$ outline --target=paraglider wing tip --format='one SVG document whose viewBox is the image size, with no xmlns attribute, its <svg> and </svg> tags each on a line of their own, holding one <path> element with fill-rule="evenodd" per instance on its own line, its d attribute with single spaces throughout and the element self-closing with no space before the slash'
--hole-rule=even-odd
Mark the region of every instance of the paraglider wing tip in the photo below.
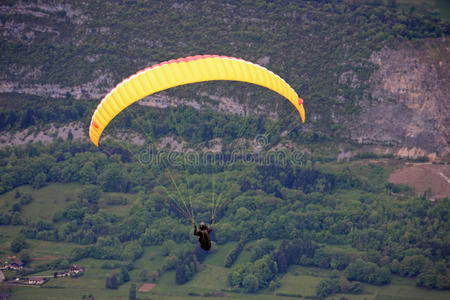
<svg viewBox="0 0 450 300">
<path fill-rule="evenodd" d="M 92 132 L 93 128 L 98 129 L 99 127 L 99 126 L 93 119 L 91 122 L 90 131 L 89 129 L 90 134 L 90 138 L 93 144 L 97 147 L 98 147 L 99 141 L 99 139 L 95 139 L 95 138 L 92 134 Z"/>
<path fill-rule="evenodd" d="M 99 142 L 94 139 L 91 137 L 91 140 L 93 144 L 97 147 L 99 147 Z"/>
<path fill-rule="evenodd" d="M 304 102 L 302 98 L 299 97 L 298 102 L 299 106 L 298 111 L 299 111 L 302 122 L 303 123 L 305 123 L 305 111 L 303 106 L 303 102 Z"/>
</svg>

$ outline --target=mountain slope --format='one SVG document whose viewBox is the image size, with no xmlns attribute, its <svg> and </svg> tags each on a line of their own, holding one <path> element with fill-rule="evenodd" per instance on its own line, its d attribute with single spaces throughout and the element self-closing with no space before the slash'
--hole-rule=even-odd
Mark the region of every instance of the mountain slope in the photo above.
<svg viewBox="0 0 450 300">
<path fill-rule="evenodd" d="M 382 1 L 323 1 L 272 1 L 230 1 L 225 4 L 219 1 L 173 1 L 155 2 L 133 1 L 83 2 L 69 1 L 56 5 L 43 1 L 32 3 L 8 1 L 0 6 L 0 66 L 4 71 L 0 76 L 0 93 L 4 95 L 16 94 L 38 96 L 43 99 L 70 99 L 82 104 L 84 110 L 92 108 L 106 92 L 122 79 L 149 65 L 169 59 L 196 54 L 214 53 L 240 57 L 262 64 L 285 78 L 304 98 L 308 116 L 307 124 L 298 128 L 287 138 L 299 142 L 315 142 L 325 140 L 355 141 L 364 144 L 382 145 L 388 152 L 414 157 L 427 155 L 433 159 L 449 160 L 448 131 L 448 67 L 449 47 L 447 39 L 449 25 L 432 12 L 408 10 L 381 5 Z M 288 104 L 272 101 L 274 94 L 260 89 L 238 84 L 211 83 L 190 87 L 178 88 L 163 94 L 162 101 L 152 101 L 158 106 L 165 107 L 181 102 L 199 109 L 207 105 L 222 112 L 278 117 L 282 126 L 291 127 L 297 119 Z M 1 112 L 5 115 L 1 130 L 19 129 L 14 121 L 25 117 L 9 118 L 11 111 L 5 104 Z M 59 106 L 57 101 L 47 106 Z M 236 103 L 230 106 L 219 103 Z"/>
</svg>

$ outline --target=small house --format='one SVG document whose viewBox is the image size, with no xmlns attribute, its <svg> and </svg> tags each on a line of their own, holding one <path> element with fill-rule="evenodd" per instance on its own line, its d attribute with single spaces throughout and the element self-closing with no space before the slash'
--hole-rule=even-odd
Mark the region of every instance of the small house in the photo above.
<svg viewBox="0 0 450 300">
<path fill-rule="evenodd" d="M 81 273 L 85 272 L 85 268 L 81 266 L 77 265 L 73 265 L 70 269 L 70 273 L 75 274 Z"/>
<path fill-rule="evenodd" d="M 39 285 L 43 284 L 44 283 L 44 279 L 41 277 L 30 277 L 28 280 L 28 284 Z"/>
<path fill-rule="evenodd" d="M 18 258 L 14 258 L 10 263 L 9 261 L 8 268 L 11 269 L 16 270 L 20 270 L 24 267 L 24 263 L 19 259 Z"/>
</svg>

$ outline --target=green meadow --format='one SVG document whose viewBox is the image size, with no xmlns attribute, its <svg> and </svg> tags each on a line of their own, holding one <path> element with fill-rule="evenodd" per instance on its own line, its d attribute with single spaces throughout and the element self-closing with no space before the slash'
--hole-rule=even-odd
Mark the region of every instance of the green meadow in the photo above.
<svg viewBox="0 0 450 300">
<path fill-rule="evenodd" d="M 165 299 L 169 300 L 184 299 L 203 299 L 208 298 L 217 299 L 294 299 L 298 298 L 309 299 L 315 298 L 315 287 L 328 274 L 317 268 L 306 268 L 295 266 L 290 268 L 289 272 L 282 277 L 280 287 L 274 291 L 263 291 L 257 294 L 246 294 L 238 292 L 231 292 L 227 282 L 228 269 L 219 266 L 204 264 L 201 271 L 187 284 L 181 286 L 175 285 L 175 271 L 170 271 L 163 274 L 151 292 L 137 292 L 138 299 Z M 105 277 L 111 271 L 100 268 L 104 261 L 87 259 L 77 262 L 87 268 L 84 276 L 79 278 L 65 278 L 51 279 L 41 288 L 27 287 L 17 287 L 13 288 L 14 299 L 82 299 L 82 296 L 92 294 L 95 299 L 128 299 L 128 293 L 130 286 L 134 283 L 139 288 L 142 283 L 138 280 L 136 271 L 130 271 L 130 282 L 122 285 L 116 290 L 105 289 Z M 429 299 L 444 300 L 448 299 L 449 293 L 444 291 L 429 291 L 424 289 L 416 288 L 413 281 L 400 278 L 389 285 L 380 287 L 364 284 L 364 293 L 359 295 L 345 294 L 336 294 L 325 299 L 338 299 L 345 297 L 350 300 L 408 299 L 413 300 Z M 218 253 L 210 255 L 212 260 Z"/>
<path fill-rule="evenodd" d="M 206 258 L 193 278 L 183 285 L 175 285 L 175 271 L 166 271 L 155 281 L 156 286 L 149 292 L 137 292 L 138 299 L 160 299 L 164 300 L 217 298 L 224 299 L 291 299 L 296 298 L 311 299 L 316 298 L 316 288 L 320 281 L 333 275 L 331 270 L 313 267 L 293 266 L 279 279 L 279 286 L 274 290 L 264 289 L 255 294 L 246 294 L 243 290 L 232 288 L 228 282 L 228 274 L 232 269 L 223 266 L 226 255 L 236 246 L 237 242 L 229 242 L 222 245 L 216 245 Z M 105 285 L 106 276 L 114 269 L 105 268 L 105 264 L 115 267 L 122 266 L 125 262 L 117 260 L 105 260 L 86 258 L 74 262 L 86 268 L 85 274 L 78 278 L 52 278 L 54 272 L 63 272 L 63 269 L 46 270 L 28 274 L 27 276 L 41 276 L 48 277 L 48 281 L 41 287 L 12 286 L 13 299 L 81 299 L 85 296 L 93 295 L 95 299 L 128 299 L 129 289 L 133 283 L 138 289 L 143 283 L 141 276 L 143 271 L 155 271 L 161 268 L 165 259 L 163 246 L 146 246 L 143 255 L 134 262 L 133 269 L 129 271 L 130 281 L 119 286 L 117 290 L 107 289 Z M 52 184 L 46 187 L 35 190 L 28 186 L 22 186 L 0 196 L 0 206 L 4 210 L 10 209 L 18 200 L 16 191 L 22 195 L 26 193 L 33 195 L 33 201 L 24 207 L 22 212 L 28 222 L 51 218 L 54 213 L 65 208 L 69 202 L 75 200 L 77 192 L 83 187 L 78 184 Z M 358 295 L 348 294 L 334 294 L 326 299 L 339 299 L 343 297 L 354 300 L 408 299 L 416 300 L 423 299 L 448 299 L 450 295 L 449 291 L 429 290 L 416 287 L 414 279 L 394 276 L 391 284 L 383 286 L 363 284 L 363 293 Z M 72 243 L 26 239 L 32 261 L 30 266 L 34 268 L 57 259 L 65 259 L 72 250 L 80 245 Z M 10 243 L 25 225 L 13 226 L 0 226 L 0 252 L 2 256 L 8 256 L 13 254 L 10 249 Z M 109 214 L 125 217 L 135 200 L 134 196 L 117 193 L 114 195 L 127 197 L 128 201 L 127 205 L 106 205 L 100 201 L 103 210 Z M 256 242 L 251 240 L 245 246 L 233 266 L 250 262 Z M 347 246 L 325 246 L 327 250 L 358 254 L 357 250 Z M 356 200 L 363 194 L 352 192 L 341 192 L 338 196 Z M 10 278 L 21 275 L 8 270 L 5 275 Z M 271 241 L 276 248 L 281 241 Z M 181 244 L 174 247 L 181 248 L 187 246 Z"/>
<path fill-rule="evenodd" d="M 23 219 L 28 222 L 35 222 L 41 220 L 51 220 L 54 213 L 65 208 L 70 202 L 76 199 L 76 195 L 81 190 L 82 185 L 74 183 L 68 184 L 60 184 L 56 183 L 36 190 L 29 186 L 23 186 L 1 195 L 0 207 L 4 211 L 11 209 L 14 204 L 19 202 L 19 198 L 16 198 L 16 193 L 18 192 L 19 197 L 25 194 L 30 194 L 36 200 L 23 207 L 21 213 Z"/>
</svg>

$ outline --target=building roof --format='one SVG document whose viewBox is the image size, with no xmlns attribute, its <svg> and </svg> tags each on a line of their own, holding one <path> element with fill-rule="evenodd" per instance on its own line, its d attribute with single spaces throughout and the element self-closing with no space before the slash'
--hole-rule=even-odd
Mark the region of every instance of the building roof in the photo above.
<svg viewBox="0 0 450 300">
<path fill-rule="evenodd" d="M 9 263 L 10 265 L 15 264 L 19 266 L 23 266 L 24 264 L 20 259 L 16 258 L 15 258 Z"/>
<path fill-rule="evenodd" d="M 29 280 L 32 281 L 40 281 L 44 279 L 41 277 L 29 277 Z"/>
</svg>

